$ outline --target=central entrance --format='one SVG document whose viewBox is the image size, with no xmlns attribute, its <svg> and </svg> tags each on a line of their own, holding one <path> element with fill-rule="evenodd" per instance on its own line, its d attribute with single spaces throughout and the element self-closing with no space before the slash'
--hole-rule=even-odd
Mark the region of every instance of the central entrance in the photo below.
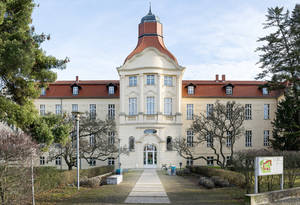
<svg viewBox="0 0 300 205">
<path fill-rule="evenodd" d="M 146 145 L 144 148 L 144 168 L 156 168 L 157 162 L 157 150 L 156 146 L 152 145 Z"/>
</svg>

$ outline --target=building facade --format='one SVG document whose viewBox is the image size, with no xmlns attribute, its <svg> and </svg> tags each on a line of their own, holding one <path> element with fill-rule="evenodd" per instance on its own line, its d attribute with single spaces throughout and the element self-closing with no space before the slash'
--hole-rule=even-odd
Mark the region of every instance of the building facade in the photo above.
<svg viewBox="0 0 300 205">
<path fill-rule="evenodd" d="M 217 100 L 223 103 L 234 101 L 245 106 L 246 119 L 244 123 L 245 130 L 245 136 L 238 139 L 235 145 L 236 150 L 270 147 L 268 142 L 272 132 L 271 122 L 274 117 L 279 94 L 260 87 L 266 82 L 256 81 L 235 81 L 227 80 L 225 75 L 218 76 L 213 80 L 182 80 L 186 68 L 178 64 L 177 59 L 167 50 L 163 40 L 163 28 L 158 17 L 151 13 L 151 9 L 148 14 L 142 18 L 138 28 L 138 42 L 136 47 L 127 57 L 122 65 L 115 70 L 119 75 L 120 80 L 107 80 L 81 81 L 77 76 L 75 81 L 60 81 L 50 84 L 48 88 L 42 90 L 41 96 L 34 102 L 42 115 L 50 112 L 58 114 L 73 111 L 88 112 L 95 112 L 100 119 L 104 119 L 108 116 L 115 118 L 117 126 L 117 135 L 120 139 L 120 146 L 128 148 L 129 152 L 120 156 L 120 161 L 123 168 L 159 168 L 164 164 L 174 164 L 178 166 L 181 161 L 185 165 L 193 162 L 181 158 L 176 151 L 172 149 L 172 140 L 178 137 L 186 138 L 188 143 L 192 143 L 194 135 L 189 129 L 195 115 L 208 112 Z M 203 144 L 193 148 L 205 156 L 214 157 L 213 153 L 204 142 Z M 97 162 L 93 165 L 83 162 L 82 167 L 86 168 L 90 166 L 116 163 L 115 159 L 111 159 L 106 162 Z M 205 164 L 210 162 L 198 160 L 193 164 Z M 64 162 L 60 161 L 59 166 L 65 168 Z M 50 161 L 48 165 L 54 165 L 58 163 Z M 40 156 L 42 160 L 48 156 Z"/>
</svg>

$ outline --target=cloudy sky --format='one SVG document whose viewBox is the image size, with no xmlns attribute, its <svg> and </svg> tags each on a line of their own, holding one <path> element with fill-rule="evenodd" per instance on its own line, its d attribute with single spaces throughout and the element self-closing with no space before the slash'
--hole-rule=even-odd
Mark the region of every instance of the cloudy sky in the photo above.
<svg viewBox="0 0 300 205">
<path fill-rule="evenodd" d="M 159 16 L 164 30 L 164 40 L 167 47 L 177 58 L 180 65 L 186 67 L 184 79 L 212 80 L 216 74 L 226 74 L 228 80 L 252 80 L 260 70 L 256 64 L 258 60 L 258 53 L 253 52 L 260 44 L 256 42 L 259 37 L 266 35 L 268 31 L 262 29 L 268 7 L 283 6 L 289 10 L 293 9 L 298 0 L 162 0 L 151 0 L 153 13 Z M 40 5 L 33 12 L 33 23 L 38 33 L 44 32 L 51 35 L 51 40 L 44 43 L 43 47 L 47 54 L 62 58 L 69 57 L 71 61 L 67 66 L 67 70 L 57 71 L 58 80 L 73 80 L 77 74 L 83 80 L 108 79 L 119 79 L 115 68 L 121 65 L 128 54 L 136 47 L 139 20 L 148 13 L 149 5 L 149 0 L 38 0 L 34 1 Z"/>
</svg>

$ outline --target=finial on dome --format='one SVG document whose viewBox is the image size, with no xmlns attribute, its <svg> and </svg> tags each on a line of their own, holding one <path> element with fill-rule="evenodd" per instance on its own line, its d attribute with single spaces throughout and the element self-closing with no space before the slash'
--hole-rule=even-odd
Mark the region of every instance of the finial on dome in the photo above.
<svg viewBox="0 0 300 205">
<path fill-rule="evenodd" d="M 152 15 L 151 8 L 151 2 L 149 2 L 149 10 L 148 15 Z"/>
</svg>

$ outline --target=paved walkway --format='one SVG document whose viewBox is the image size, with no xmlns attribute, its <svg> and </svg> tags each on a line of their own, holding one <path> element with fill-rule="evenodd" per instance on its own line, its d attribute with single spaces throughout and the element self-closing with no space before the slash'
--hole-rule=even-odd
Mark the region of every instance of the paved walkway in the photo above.
<svg viewBox="0 0 300 205">
<path fill-rule="evenodd" d="M 153 169 L 145 169 L 138 181 L 125 201 L 125 203 L 170 203 L 170 201 L 160 180 L 155 170 Z"/>
</svg>

